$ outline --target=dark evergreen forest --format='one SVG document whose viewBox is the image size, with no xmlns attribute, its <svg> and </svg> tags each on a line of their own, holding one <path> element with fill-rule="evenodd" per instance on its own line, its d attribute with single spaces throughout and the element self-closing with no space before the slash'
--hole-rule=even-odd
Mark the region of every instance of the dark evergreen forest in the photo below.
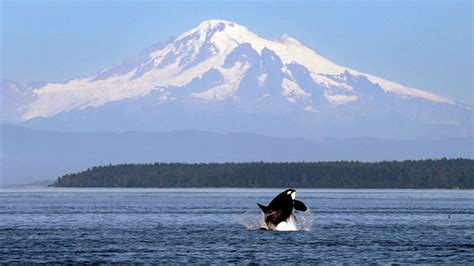
<svg viewBox="0 0 474 266">
<path fill-rule="evenodd" d="M 318 162 L 296 162 L 276 163 L 260 162 L 238 163 L 202 163 L 196 164 L 178 163 L 124 164 L 93 167 L 82 172 L 65 175 L 59 178 L 52 186 L 59 187 L 154 187 L 158 188 L 175 187 L 231 187 L 254 188 L 280 188 L 284 187 L 307 188 L 447 188 L 474 189 L 474 160 L 464 159 L 440 159 L 438 160 L 399 161 L 386 161 L 373 163 L 352 161 Z"/>
</svg>

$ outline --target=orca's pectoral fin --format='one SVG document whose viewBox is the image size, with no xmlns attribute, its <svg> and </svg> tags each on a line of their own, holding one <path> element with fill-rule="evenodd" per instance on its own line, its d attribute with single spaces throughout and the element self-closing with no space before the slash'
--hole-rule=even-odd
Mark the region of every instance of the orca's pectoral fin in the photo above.
<svg viewBox="0 0 474 266">
<path fill-rule="evenodd" d="M 265 213 L 267 210 L 268 209 L 267 206 L 262 205 L 258 203 L 256 204 L 259 206 L 263 213 Z"/>
<path fill-rule="evenodd" d="M 293 206 L 296 210 L 301 211 L 306 211 L 307 209 L 306 205 L 302 202 L 297 200 L 293 200 Z"/>
</svg>

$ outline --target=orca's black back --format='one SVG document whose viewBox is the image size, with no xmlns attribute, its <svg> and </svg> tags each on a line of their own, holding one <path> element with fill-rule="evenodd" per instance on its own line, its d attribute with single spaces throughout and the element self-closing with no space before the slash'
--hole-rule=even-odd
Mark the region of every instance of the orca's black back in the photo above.
<svg viewBox="0 0 474 266">
<path fill-rule="evenodd" d="M 265 221 L 270 223 L 277 224 L 288 219 L 293 211 L 293 200 L 290 194 L 287 194 L 287 191 L 281 193 L 273 199 L 270 203 L 267 208 L 267 212 L 265 214 Z"/>
</svg>

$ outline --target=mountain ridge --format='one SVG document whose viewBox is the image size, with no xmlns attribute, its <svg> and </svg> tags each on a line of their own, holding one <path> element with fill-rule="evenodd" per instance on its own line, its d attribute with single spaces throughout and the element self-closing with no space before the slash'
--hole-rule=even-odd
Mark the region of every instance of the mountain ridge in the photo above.
<svg viewBox="0 0 474 266">
<path fill-rule="evenodd" d="M 202 124 L 211 125 L 213 116 L 220 112 L 229 119 L 246 114 L 247 118 L 241 119 L 242 124 L 252 124 L 251 116 L 258 116 L 261 121 L 270 115 L 277 125 L 280 120 L 291 120 L 290 125 L 283 122 L 274 131 L 296 124 L 312 135 L 328 124 L 339 123 L 342 130 L 350 124 L 365 123 L 370 120 L 373 125 L 388 118 L 399 122 L 409 136 L 411 131 L 415 137 L 435 126 L 450 127 L 452 137 L 472 136 L 472 107 L 432 93 L 411 88 L 345 67 L 337 65 L 285 33 L 279 40 L 267 40 L 234 22 L 222 20 L 207 20 L 196 27 L 164 42 L 154 44 L 135 57 L 117 66 L 104 70 L 93 76 L 71 80 L 65 83 L 49 83 L 32 89 L 27 96 L 19 96 L 21 103 L 9 108 L 6 121 L 35 127 L 56 129 L 71 124 L 76 124 L 76 130 L 81 128 L 80 121 L 104 115 L 116 106 L 121 106 L 117 113 L 126 118 L 143 122 L 139 129 L 163 130 L 182 129 L 186 122 L 184 117 L 181 127 L 157 128 L 151 125 L 154 116 L 156 122 L 162 122 L 163 114 L 178 110 L 191 113 L 202 112 Z M 370 131 L 362 132 L 356 136 L 373 136 Z M 260 134 L 265 132 L 257 131 L 250 125 L 248 131 Z M 237 128 L 230 127 L 223 132 L 231 132 Z M 122 130 L 134 130 L 131 126 Z"/>
</svg>

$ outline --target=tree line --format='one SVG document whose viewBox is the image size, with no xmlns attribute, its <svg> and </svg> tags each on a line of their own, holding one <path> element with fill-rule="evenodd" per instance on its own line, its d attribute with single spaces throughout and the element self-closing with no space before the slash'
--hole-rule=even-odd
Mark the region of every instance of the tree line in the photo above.
<svg viewBox="0 0 474 266">
<path fill-rule="evenodd" d="M 289 162 L 201 163 L 190 164 L 186 163 L 121 164 L 117 165 L 96 166 L 82 172 L 69 174 L 59 177 L 52 186 L 57 187 L 148 187 L 163 188 L 174 187 L 178 188 L 191 187 L 226 187 L 259 188 L 293 187 L 298 188 L 449 188 L 474 189 L 474 160 L 468 159 L 444 159 L 371 162 L 347 161 L 319 162 Z"/>
</svg>

